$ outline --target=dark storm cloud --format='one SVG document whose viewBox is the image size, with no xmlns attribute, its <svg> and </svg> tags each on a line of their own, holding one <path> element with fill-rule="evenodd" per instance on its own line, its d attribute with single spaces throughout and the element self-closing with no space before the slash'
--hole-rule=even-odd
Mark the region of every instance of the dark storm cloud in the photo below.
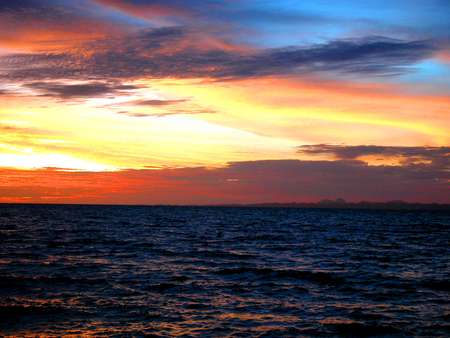
<svg viewBox="0 0 450 338">
<path fill-rule="evenodd" d="M 448 167 L 450 170 L 450 147 L 431 147 L 427 146 L 417 147 L 403 147 L 387 146 L 365 145 L 354 146 L 322 144 L 316 145 L 306 145 L 297 147 L 297 152 L 303 154 L 331 154 L 339 159 L 344 159 L 348 160 L 357 158 L 368 155 L 378 155 L 388 157 L 397 157 L 402 163 L 407 164 L 424 161 L 430 161 L 431 165 L 441 167 Z"/>
<path fill-rule="evenodd" d="M 56 79 L 67 78 L 87 79 L 91 78 L 111 79 L 160 78 L 200 78 L 227 79 L 258 77 L 276 75 L 287 75 L 296 76 L 318 72 L 329 72 L 362 76 L 399 74 L 411 71 L 408 67 L 430 56 L 436 49 L 430 41 L 406 41 L 377 37 L 371 37 L 360 39 L 331 41 L 326 44 L 280 48 L 246 52 L 213 47 L 199 38 L 199 33 L 183 27 L 166 27 L 155 29 L 148 29 L 124 38 L 98 40 L 71 53 L 61 54 L 25 54 L 3 57 L 0 62 L 10 65 L 7 76 L 11 79 L 50 78 Z"/>
<path fill-rule="evenodd" d="M 120 92 L 138 89 L 139 87 L 131 85 L 115 84 L 100 82 L 93 82 L 78 84 L 70 84 L 72 85 L 56 82 L 35 82 L 26 84 L 22 86 L 37 91 L 41 96 L 52 97 L 63 99 L 82 98 L 97 97 Z"/>
</svg>

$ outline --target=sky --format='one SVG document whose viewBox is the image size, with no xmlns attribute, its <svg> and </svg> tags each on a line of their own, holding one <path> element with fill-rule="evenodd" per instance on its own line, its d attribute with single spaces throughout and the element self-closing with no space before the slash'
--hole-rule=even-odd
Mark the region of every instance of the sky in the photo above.
<svg viewBox="0 0 450 338">
<path fill-rule="evenodd" d="M 347 202 L 400 200 L 424 203 L 450 203 L 450 2 L 446 0 L 341 0 L 306 1 L 244 0 L 2 0 L 0 4 L 0 203 L 174 204 L 181 205 L 281 202 L 316 202 L 322 199 L 344 198 Z"/>
</svg>

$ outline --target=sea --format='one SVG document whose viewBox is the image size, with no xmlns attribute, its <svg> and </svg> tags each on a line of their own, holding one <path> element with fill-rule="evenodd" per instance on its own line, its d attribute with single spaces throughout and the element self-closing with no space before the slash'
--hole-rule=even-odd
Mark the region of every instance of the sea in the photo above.
<svg viewBox="0 0 450 338">
<path fill-rule="evenodd" d="M 0 337 L 450 337 L 450 211 L 444 211 L 318 209 L 226 207 L 0 204 Z"/>
</svg>

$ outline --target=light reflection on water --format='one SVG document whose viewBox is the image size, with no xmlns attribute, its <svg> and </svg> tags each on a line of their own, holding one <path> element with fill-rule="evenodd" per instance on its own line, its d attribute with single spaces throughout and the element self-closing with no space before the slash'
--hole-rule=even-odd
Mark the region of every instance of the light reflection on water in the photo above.
<svg viewBox="0 0 450 338">
<path fill-rule="evenodd" d="M 169 337 L 339 337 L 362 336 L 405 337 L 445 337 L 450 335 L 450 270 L 448 258 L 450 253 L 450 214 L 446 212 L 347 210 L 265 209 L 251 208 L 79 206 L 0 205 L 0 319 L 0 333 L 6 337 L 28 336 Z"/>
</svg>

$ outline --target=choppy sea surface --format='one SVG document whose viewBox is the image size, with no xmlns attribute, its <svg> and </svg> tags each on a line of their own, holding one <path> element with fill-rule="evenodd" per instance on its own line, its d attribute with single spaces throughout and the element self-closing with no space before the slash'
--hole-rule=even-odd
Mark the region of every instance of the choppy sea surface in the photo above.
<svg viewBox="0 0 450 338">
<path fill-rule="evenodd" d="M 421 211 L 200 207 L 54 205 L 12 205 L 0 205 L 0 336 L 5 337 L 450 337 L 450 213 L 446 211 Z"/>
</svg>

